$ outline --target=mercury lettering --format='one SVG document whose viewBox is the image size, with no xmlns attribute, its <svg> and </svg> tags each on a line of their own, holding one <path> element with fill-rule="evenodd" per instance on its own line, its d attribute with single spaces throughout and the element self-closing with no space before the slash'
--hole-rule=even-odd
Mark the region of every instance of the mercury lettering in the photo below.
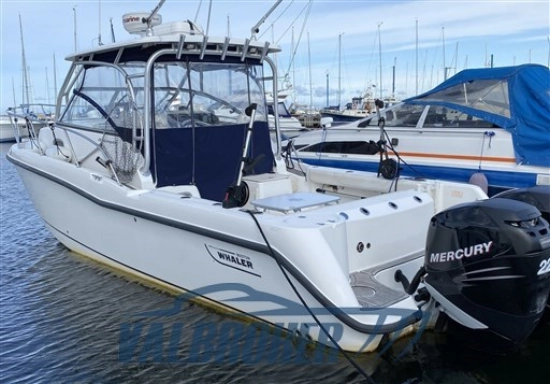
<svg viewBox="0 0 550 384">
<path fill-rule="evenodd" d="M 464 258 L 468 258 L 474 256 L 481 255 L 490 252 L 491 247 L 493 242 L 489 240 L 489 242 L 478 244 L 453 251 L 450 251 L 438 253 L 430 253 L 430 262 L 434 263 L 441 262 L 445 262 L 458 261 Z"/>
</svg>

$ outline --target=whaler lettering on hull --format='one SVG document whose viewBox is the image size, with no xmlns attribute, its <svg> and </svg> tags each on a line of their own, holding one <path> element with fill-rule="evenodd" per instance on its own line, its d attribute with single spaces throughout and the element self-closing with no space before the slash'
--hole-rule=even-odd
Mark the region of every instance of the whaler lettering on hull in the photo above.
<svg viewBox="0 0 550 384">
<path fill-rule="evenodd" d="M 262 276 L 256 272 L 252 261 L 250 257 L 223 249 L 219 248 L 209 245 L 205 244 L 206 249 L 212 258 L 217 262 L 225 266 L 239 270 L 260 277 Z"/>
<path fill-rule="evenodd" d="M 444 262 L 459 261 L 463 258 L 467 258 L 484 254 L 490 252 L 491 247 L 493 242 L 491 241 L 485 243 L 473 245 L 468 247 L 457 249 L 459 250 L 436 253 L 430 253 L 430 262 Z"/>
</svg>

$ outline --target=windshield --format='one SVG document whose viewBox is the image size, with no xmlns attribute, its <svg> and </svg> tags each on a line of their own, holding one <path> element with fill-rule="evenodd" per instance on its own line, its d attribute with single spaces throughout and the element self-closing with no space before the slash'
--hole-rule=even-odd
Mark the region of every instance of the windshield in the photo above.
<svg viewBox="0 0 550 384">
<path fill-rule="evenodd" d="M 154 128 L 180 128 L 209 125 L 243 124 L 248 119 L 244 112 L 247 106 L 253 103 L 258 104 L 256 120 L 266 121 L 266 109 L 261 79 L 263 75 L 262 67 L 245 63 L 158 62 L 157 62 L 154 67 L 152 101 L 155 110 Z M 145 97 L 144 90 L 145 63 L 127 63 L 117 66 L 112 65 L 83 67 L 73 73 L 72 87 L 64 96 L 69 100 L 67 106 L 59 122 L 80 128 L 105 132 L 120 132 L 121 128 L 143 127 L 143 117 Z"/>
<path fill-rule="evenodd" d="M 385 127 L 422 128 L 496 128 L 494 124 L 478 117 L 461 111 L 448 106 L 416 104 L 404 102 L 388 109 L 380 111 L 381 116 L 385 117 Z M 374 115 L 358 123 L 358 127 L 378 126 L 378 116 Z"/>
</svg>

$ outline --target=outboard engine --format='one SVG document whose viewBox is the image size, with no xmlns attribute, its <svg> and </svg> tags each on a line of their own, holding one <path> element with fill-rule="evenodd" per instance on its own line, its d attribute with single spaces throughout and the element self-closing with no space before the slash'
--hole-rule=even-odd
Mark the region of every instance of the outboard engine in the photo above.
<svg viewBox="0 0 550 384">
<path fill-rule="evenodd" d="M 427 241 L 424 283 L 432 298 L 440 304 L 440 310 L 461 326 L 454 329 L 468 327 L 476 338 L 498 343 L 499 347 L 515 347 L 527 339 L 542 317 L 550 291 L 550 229 L 547 221 L 541 218 L 541 213 L 532 205 L 511 199 L 493 198 L 459 205 L 435 215 L 431 220 Z"/>
<path fill-rule="evenodd" d="M 546 221 L 550 222 L 550 185 L 539 185 L 531 187 L 510 189 L 493 196 L 493 198 L 506 198 L 525 202 L 536 207 L 541 212 L 542 216 Z"/>
<path fill-rule="evenodd" d="M 494 198 L 506 198 L 525 202 L 534 206 L 541 212 L 542 216 L 546 221 L 550 222 L 550 185 L 539 185 L 531 187 L 510 189 L 494 196 Z M 545 318 L 545 322 L 550 321 L 550 296 L 547 303 Z"/>
</svg>

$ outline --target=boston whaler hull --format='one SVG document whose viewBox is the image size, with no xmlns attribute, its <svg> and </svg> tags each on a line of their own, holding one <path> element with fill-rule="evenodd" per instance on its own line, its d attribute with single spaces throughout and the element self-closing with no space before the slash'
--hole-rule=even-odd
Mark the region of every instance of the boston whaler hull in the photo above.
<svg viewBox="0 0 550 384">
<path fill-rule="evenodd" d="M 398 283 L 390 281 L 397 267 L 414 273 L 422 263 L 422 251 L 426 228 L 412 225 L 420 215 L 429 218 L 434 207 L 428 195 L 411 191 L 394 197 L 393 201 L 403 207 L 400 221 L 412 230 L 402 231 L 408 243 L 414 242 L 416 251 L 405 258 L 399 253 L 404 244 L 375 241 L 380 221 L 371 219 L 372 227 L 361 225 L 368 233 L 372 246 L 394 251 L 377 257 L 387 256 L 389 267 L 378 272 L 387 284 L 386 291 L 394 294 L 393 305 L 379 308 L 361 308 L 349 282 L 349 275 L 338 260 L 347 253 L 345 220 L 340 213 L 351 215 L 359 213 L 360 206 L 382 216 L 390 209 L 385 200 L 335 210 L 330 206 L 312 213 L 270 217 L 258 215 L 258 222 L 270 242 L 270 250 L 250 214 L 236 210 L 227 210 L 211 202 L 158 190 L 138 191 L 120 187 L 112 180 L 31 152 L 12 150 L 9 157 L 17 166 L 22 179 L 39 213 L 56 238 L 71 250 L 178 292 L 190 291 L 199 293 L 209 286 L 236 283 L 256 291 L 297 302 L 297 298 L 280 267 L 285 269 L 309 307 L 317 309 L 319 320 L 324 324 L 339 324 L 344 329 L 338 344 L 347 350 L 368 352 L 376 348 L 382 336 L 417 322 L 421 316 L 414 300 L 402 292 Z M 243 296 L 243 292 L 212 292 L 206 297 L 231 309 L 254 315 L 261 308 L 263 314 L 259 317 L 273 324 L 310 324 L 311 337 L 318 340 L 319 328 L 312 317 L 303 309 L 297 312 L 279 311 L 281 303 L 257 303 L 253 296 L 250 302 L 234 300 Z M 41 162 L 42 170 L 52 163 L 51 173 L 37 172 L 38 165 L 32 162 Z M 400 260 L 399 264 L 390 265 L 392 256 Z M 423 199 L 424 204 L 416 202 L 415 197 Z M 319 312 L 319 308 L 332 308 L 335 314 L 330 309 Z"/>
</svg>

